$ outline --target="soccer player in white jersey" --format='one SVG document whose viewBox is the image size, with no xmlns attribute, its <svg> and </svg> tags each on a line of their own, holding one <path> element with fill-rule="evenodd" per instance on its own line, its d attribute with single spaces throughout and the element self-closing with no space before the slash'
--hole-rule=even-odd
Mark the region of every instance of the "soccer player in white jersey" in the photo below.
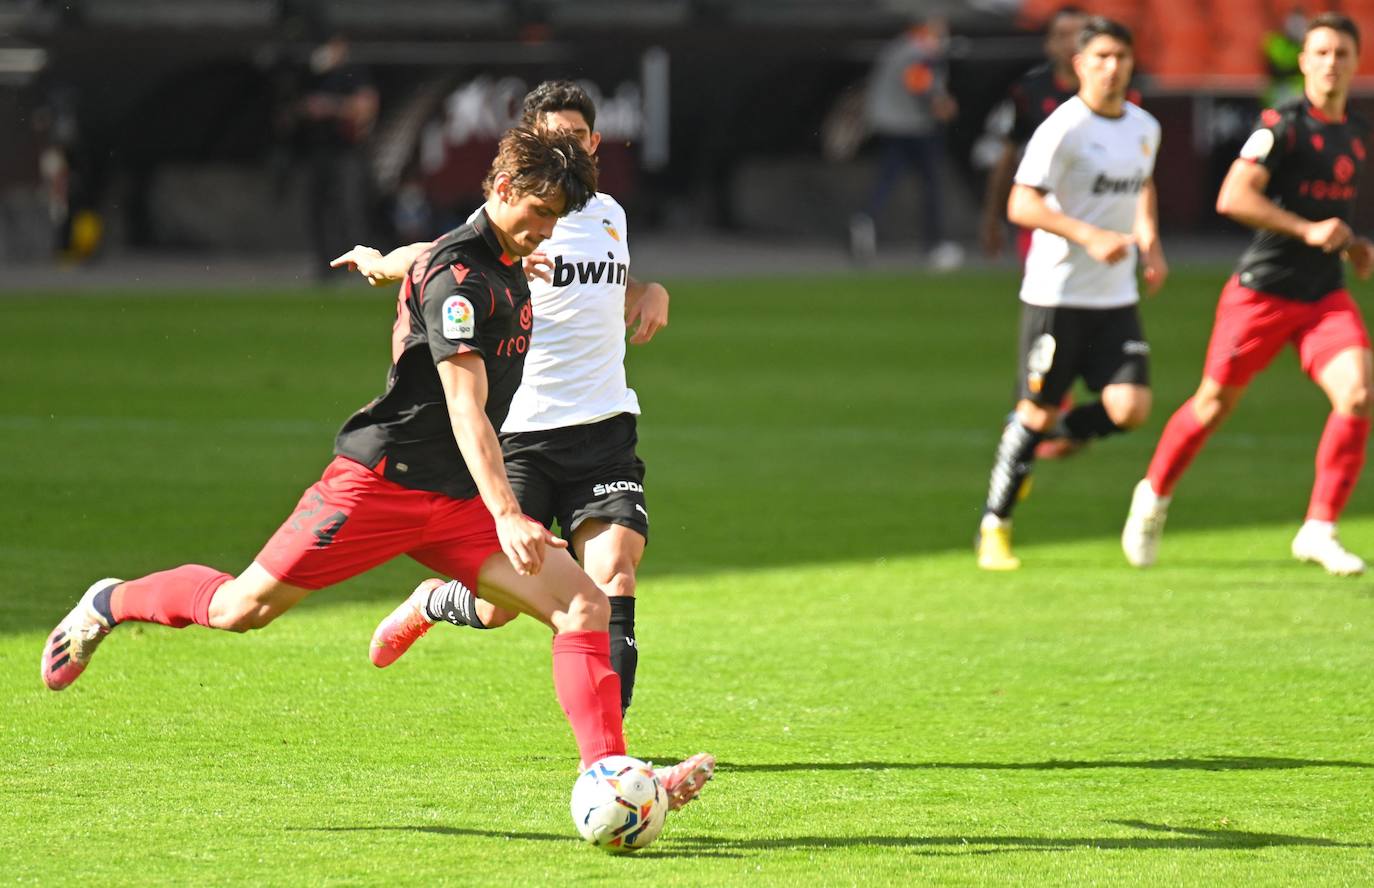
<svg viewBox="0 0 1374 888">
<path fill-rule="evenodd" d="M 553 235 L 526 266 L 531 276 L 533 332 L 523 378 L 500 434 L 508 476 L 526 514 L 549 527 L 556 521 L 586 572 L 611 597 L 611 661 L 621 678 L 623 708 L 631 703 L 638 655 L 634 627 L 635 579 L 648 537 L 648 513 L 643 489 L 644 465 L 635 453 L 638 402 L 624 375 L 625 327 L 636 326 L 630 343 L 647 343 L 667 322 L 669 296 L 661 285 L 631 278 L 625 211 L 610 195 L 598 192 L 583 211 L 560 218 Z M 375 632 L 371 654 L 374 664 L 388 666 L 438 620 L 491 629 L 517 616 L 477 598 L 460 583 L 426 580 Z M 522 116 L 525 124 L 571 131 L 590 153 L 599 146 L 594 104 L 583 88 L 567 80 L 541 83 L 525 97 Z M 333 263 L 354 266 L 375 285 L 402 278 L 424 245 L 410 245 L 384 255 L 360 246 Z"/>
<path fill-rule="evenodd" d="M 1004 431 L 996 453 L 977 545 L 978 567 L 988 570 L 1015 570 L 1021 565 L 1011 549 L 1011 514 L 1034 463 L 1036 445 L 1048 436 L 1087 440 L 1134 428 L 1146 421 L 1151 403 L 1148 373 L 1148 348 L 1138 313 L 1137 258 L 1151 294 L 1161 286 L 1168 272 L 1158 235 L 1155 191 L 1152 176 L 1160 141 L 1159 122 L 1125 98 L 1133 67 L 1133 40 L 1126 27 L 1103 17 L 1090 17 L 1079 37 L 1073 63 L 1080 85 L 1078 94 L 1061 105 L 1034 131 L 1018 169 L 1007 207 L 1011 222 L 1034 231 L 1020 291 L 1021 316 L 1018 405 Z M 1077 378 L 1100 397 L 1060 415 L 1058 405 Z"/>
</svg>

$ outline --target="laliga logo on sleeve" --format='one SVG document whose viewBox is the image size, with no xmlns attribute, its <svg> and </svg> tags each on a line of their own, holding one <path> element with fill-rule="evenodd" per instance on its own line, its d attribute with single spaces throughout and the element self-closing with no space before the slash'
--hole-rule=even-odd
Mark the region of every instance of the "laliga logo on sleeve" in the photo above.
<svg viewBox="0 0 1374 888">
<path fill-rule="evenodd" d="M 612 239 L 618 242 L 620 239 L 618 232 L 611 221 L 608 219 L 601 219 L 602 223 L 605 230 Z"/>
<path fill-rule="evenodd" d="M 474 312 L 471 302 L 460 296 L 455 295 L 447 298 L 442 306 L 442 331 L 445 338 L 452 339 L 471 339 L 475 333 Z"/>
</svg>

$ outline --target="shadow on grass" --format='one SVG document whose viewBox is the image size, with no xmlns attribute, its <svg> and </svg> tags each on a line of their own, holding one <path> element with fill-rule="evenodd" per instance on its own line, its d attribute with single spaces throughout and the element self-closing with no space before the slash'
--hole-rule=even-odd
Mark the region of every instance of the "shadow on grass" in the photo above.
<svg viewBox="0 0 1374 888">
<path fill-rule="evenodd" d="M 1062 851 L 1086 848 L 1101 850 L 1243 850 L 1271 847 L 1369 848 L 1369 843 L 1348 843 L 1325 838 L 1223 829 L 1184 828 L 1133 820 L 1109 821 L 1117 825 L 1164 835 L 1147 837 L 1057 837 L 998 835 L 903 836 L 787 836 L 765 839 L 742 839 L 697 835 L 675 837 L 675 843 L 715 850 L 814 849 L 856 847 L 907 848 L 934 854 L 961 853 L 985 854 L 1024 851 Z M 942 848 L 967 848 L 967 851 L 945 852 Z"/>
<path fill-rule="evenodd" d="M 523 832 L 509 832 L 427 824 L 423 825 L 395 825 L 316 827 L 287 827 L 288 831 L 313 832 L 406 832 L 425 833 L 450 837 L 465 837 L 576 844 L 582 844 L 581 840 L 566 834 Z M 662 849 L 656 846 L 630 856 L 637 858 L 665 859 L 680 858 L 700 859 L 704 857 L 723 858 L 742 858 L 744 854 L 721 849 L 694 846 L 691 850 Z"/>
<path fill-rule="evenodd" d="M 1289 770 L 1305 768 L 1335 768 L 1374 769 L 1374 763 L 1356 761 L 1247 756 L 1202 756 L 1179 758 L 1123 760 L 1051 760 L 1032 762 L 892 762 L 870 761 L 847 762 L 719 763 L 716 770 L 721 773 L 747 772 L 895 770 L 983 770 L 1040 771 L 1098 769 L 1143 769 L 1225 771 L 1248 770 Z"/>
<path fill-rule="evenodd" d="M 694 834 L 673 835 L 667 848 L 654 847 L 634 856 L 643 859 L 688 858 L 737 858 L 746 856 L 740 852 L 865 847 L 912 849 L 918 853 L 937 855 L 1068 851 L 1083 848 L 1102 850 L 1166 850 L 1225 851 L 1275 847 L 1370 848 L 1371 844 L 1343 842 L 1327 838 L 1236 830 L 1177 827 L 1137 820 L 1112 820 L 1115 825 L 1157 834 L 1146 837 L 1097 836 L 1063 837 L 1003 835 L 893 836 L 839 836 L 805 835 L 752 839 Z M 450 836 L 578 844 L 575 838 L 561 834 L 499 831 L 425 824 L 287 828 L 296 831 L 337 832 L 415 832 Z"/>
</svg>

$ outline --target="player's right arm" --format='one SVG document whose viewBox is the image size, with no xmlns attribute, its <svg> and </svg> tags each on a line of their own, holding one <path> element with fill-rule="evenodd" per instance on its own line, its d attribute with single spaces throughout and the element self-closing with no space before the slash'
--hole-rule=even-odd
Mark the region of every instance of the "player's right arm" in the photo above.
<svg viewBox="0 0 1374 888">
<path fill-rule="evenodd" d="M 1216 203 L 1216 212 L 1249 227 L 1267 230 L 1288 236 L 1329 253 L 1343 249 L 1354 234 L 1344 221 L 1334 217 L 1318 221 L 1308 220 L 1280 207 L 1267 196 L 1266 192 L 1271 176 L 1270 170 L 1263 164 L 1243 156 L 1234 161 L 1223 182 Z"/>
<path fill-rule="evenodd" d="M 356 270 L 366 278 L 371 286 L 382 286 L 403 280 L 414 262 L 425 250 L 432 246 L 432 242 L 419 242 L 399 247 L 384 255 L 374 248 L 358 245 L 330 262 L 331 269 L 347 266 L 349 270 Z"/>
<path fill-rule="evenodd" d="M 1068 215 L 1050 205 L 1045 195 L 1059 188 L 1066 178 L 1072 157 L 1078 152 L 1072 117 L 1061 107 L 1036 129 L 1030 138 L 1016 173 L 1008 204 L 1008 219 L 1023 228 L 1038 228 L 1080 245 L 1094 260 L 1114 265 L 1131 255 L 1132 235 L 1098 227 Z"/>
<path fill-rule="evenodd" d="M 1215 208 L 1218 213 L 1252 228 L 1270 231 L 1293 238 L 1328 253 L 1344 249 L 1353 236 L 1349 226 L 1338 218 L 1310 220 L 1282 208 L 1267 196 L 1266 190 L 1272 177 L 1292 154 L 1296 138 L 1290 112 L 1266 108 L 1261 114 L 1255 128 L 1229 169 L 1218 194 Z"/>
<path fill-rule="evenodd" d="M 1015 224 L 1028 228 L 1039 228 L 1078 244 L 1094 259 L 1105 264 L 1114 264 L 1128 257 L 1133 240 L 1131 235 L 1101 228 L 1070 216 L 1050 206 L 1041 190 L 1017 182 L 1012 187 L 1008 208 L 1008 218 Z"/>
</svg>

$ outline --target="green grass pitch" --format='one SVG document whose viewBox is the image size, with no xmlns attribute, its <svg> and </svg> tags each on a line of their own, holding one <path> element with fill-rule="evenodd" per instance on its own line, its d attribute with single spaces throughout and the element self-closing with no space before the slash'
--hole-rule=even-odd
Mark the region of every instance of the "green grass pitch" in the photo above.
<svg viewBox="0 0 1374 888">
<path fill-rule="evenodd" d="M 5 296 L 0 302 L 0 491 L 0 884 L 907 885 L 923 884 L 1366 885 L 1374 881 L 1374 580 L 1335 580 L 1286 553 L 1304 509 L 1326 405 L 1287 355 L 1257 385 L 1179 487 L 1158 567 L 1141 573 L 1125 566 L 1116 541 L 1127 502 L 1166 417 L 1194 386 L 1223 268 L 1182 270 L 1144 312 L 1153 347 L 1157 410 L 1147 428 L 1041 469 L 1017 520 L 1020 573 L 988 576 L 975 570 L 970 547 L 998 429 L 1012 393 L 1016 307 L 1011 273 L 673 283 L 673 325 L 629 360 L 645 410 L 641 430 L 654 532 L 640 586 L 641 679 L 627 729 L 631 754 L 662 761 L 709 749 L 721 760 L 717 780 L 641 855 L 612 859 L 578 843 L 566 810 L 576 751 L 551 689 L 547 632 L 529 620 L 487 634 L 441 626 L 391 669 L 374 670 L 365 652 L 374 625 L 426 572 L 404 559 L 318 595 L 264 631 L 244 637 L 197 628 L 120 627 L 72 690 L 47 693 L 36 671 L 44 634 L 91 580 L 198 562 L 241 570 L 322 469 L 341 420 L 380 390 L 387 360 L 391 297 L 356 286 L 329 291 Z M 1342 530 L 1352 550 L 1374 555 L 1374 484 L 1356 492 Z"/>
</svg>

